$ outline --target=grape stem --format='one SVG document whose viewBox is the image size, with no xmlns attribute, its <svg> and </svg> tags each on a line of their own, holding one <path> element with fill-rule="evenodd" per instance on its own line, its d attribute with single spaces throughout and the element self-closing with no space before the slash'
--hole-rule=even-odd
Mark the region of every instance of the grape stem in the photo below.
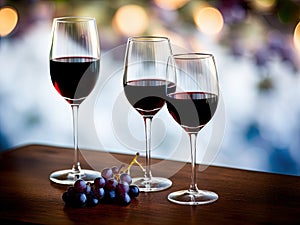
<svg viewBox="0 0 300 225">
<path fill-rule="evenodd" d="M 141 164 L 137 161 L 138 155 L 139 157 L 139 152 L 137 152 L 135 156 L 130 163 L 124 172 L 126 172 L 130 173 L 130 170 L 133 165 L 133 164 L 137 164 L 142 170 L 144 173 L 145 171 L 145 170 Z"/>
</svg>

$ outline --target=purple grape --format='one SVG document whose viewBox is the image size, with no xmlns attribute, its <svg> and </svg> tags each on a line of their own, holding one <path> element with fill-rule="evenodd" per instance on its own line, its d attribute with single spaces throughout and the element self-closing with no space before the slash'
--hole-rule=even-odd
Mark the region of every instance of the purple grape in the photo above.
<svg viewBox="0 0 300 225">
<path fill-rule="evenodd" d="M 104 188 L 106 180 L 105 182 L 105 179 L 102 177 L 97 177 L 96 179 L 95 177 L 94 184 L 96 188 Z"/>
<path fill-rule="evenodd" d="M 89 193 L 87 196 L 87 205 L 90 206 L 95 206 L 99 204 L 99 200 L 93 193 Z"/>
<path fill-rule="evenodd" d="M 67 191 L 70 196 L 74 196 L 76 192 L 74 188 L 74 186 L 69 186 L 71 187 L 68 187 Z"/>
<path fill-rule="evenodd" d="M 117 186 L 118 182 L 114 179 L 110 179 L 106 181 L 106 182 L 105 188 L 108 190 L 115 190 Z"/>
<path fill-rule="evenodd" d="M 100 200 L 104 197 L 105 193 L 105 192 L 104 188 L 94 188 L 92 192 L 95 197 L 99 200 Z"/>
<path fill-rule="evenodd" d="M 65 191 L 62 196 L 63 201 L 67 204 L 70 204 L 71 202 L 71 196 L 68 191 Z"/>
<path fill-rule="evenodd" d="M 129 184 L 126 182 L 121 182 L 123 183 L 118 183 L 117 188 L 117 193 L 120 194 L 124 194 L 129 192 Z"/>
<path fill-rule="evenodd" d="M 119 170 L 120 169 L 116 166 L 113 166 L 111 169 L 113 173 L 114 174 L 118 174 Z"/>
<path fill-rule="evenodd" d="M 76 193 L 75 196 L 76 197 L 72 200 L 74 201 L 72 205 L 73 206 L 77 207 L 81 207 L 85 206 L 87 202 L 87 198 L 86 194 L 82 193 Z"/>
<path fill-rule="evenodd" d="M 105 193 L 104 200 L 103 198 L 104 202 L 109 203 L 114 203 L 116 198 L 116 191 L 114 190 L 106 190 Z"/>
<path fill-rule="evenodd" d="M 113 178 L 113 172 L 111 168 L 104 168 L 101 172 L 102 177 L 103 177 L 107 180 Z"/>
<path fill-rule="evenodd" d="M 79 179 L 75 181 L 74 186 L 75 192 L 82 193 L 84 193 L 86 190 L 87 185 L 85 181 L 81 179 Z"/>
<path fill-rule="evenodd" d="M 120 194 L 119 194 L 117 198 L 118 204 L 123 205 L 121 206 L 126 206 L 130 204 L 131 200 L 130 196 L 126 193 L 122 193 Z"/>
<path fill-rule="evenodd" d="M 127 173 L 122 173 L 120 176 L 120 181 L 123 182 L 128 182 L 126 183 L 130 184 L 132 183 L 132 179 L 130 175 Z"/>
<path fill-rule="evenodd" d="M 130 185 L 129 188 L 129 195 L 131 198 L 135 198 L 138 197 L 139 193 L 139 189 L 137 185 Z"/>
</svg>

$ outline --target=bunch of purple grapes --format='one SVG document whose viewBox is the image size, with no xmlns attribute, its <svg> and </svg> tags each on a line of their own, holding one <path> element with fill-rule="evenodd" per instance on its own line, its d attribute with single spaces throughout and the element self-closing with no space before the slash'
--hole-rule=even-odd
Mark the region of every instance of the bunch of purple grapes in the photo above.
<svg viewBox="0 0 300 225">
<path fill-rule="evenodd" d="M 129 174 L 124 172 L 120 173 L 118 167 L 113 167 L 111 168 L 106 168 L 101 171 L 101 176 L 96 178 L 95 179 L 93 184 L 85 181 L 81 179 L 76 180 L 73 186 L 68 187 L 68 189 L 63 193 L 62 198 L 66 205 L 74 207 L 96 206 L 100 203 L 107 203 L 118 204 L 124 206 L 129 205 L 132 199 L 136 198 L 139 194 L 139 189 L 136 185 L 130 184 L 132 183 L 132 179 Z"/>
</svg>

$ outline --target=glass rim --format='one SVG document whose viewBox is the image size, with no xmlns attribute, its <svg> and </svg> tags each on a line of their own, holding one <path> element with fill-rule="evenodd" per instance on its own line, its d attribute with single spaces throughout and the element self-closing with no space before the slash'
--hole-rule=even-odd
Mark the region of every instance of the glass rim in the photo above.
<svg viewBox="0 0 300 225">
<path fill-rule="evenodd" d="M 214 55 L 210 53 L 191 52 L 190 53 L 186 53 L 174 54 L 171 56 L 175 59 L 180 60 L 195 60 L 199 59 L 214 58 Z"/>
<path fill-rule="evenodd" d="M 58 17 L 53 19 L 54 22 L 66 23 L 83 22 L 95 21 L 95 18 L 94 17 L 82 16 L 68 16 L 64 17 Z"/>
<path fill-rule="evenodd" d="M 164 36 L 147 35 L 145 36 L 133 36 L 128 38 L 128 41 L 146 42 L 157 42 L 168 41 L 169 43 L 170 39 L 169 38 Z"/>
</svg>

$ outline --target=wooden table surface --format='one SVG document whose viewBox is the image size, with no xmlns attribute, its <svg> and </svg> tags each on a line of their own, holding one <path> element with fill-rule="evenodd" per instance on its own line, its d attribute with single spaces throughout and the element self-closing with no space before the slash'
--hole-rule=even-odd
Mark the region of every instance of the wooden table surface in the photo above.
<svg viewBox="0 0 300 225">
<path fill-rule="evenodd" d="M 211 166 L 203 172 L 199 172 L 198 183 L 200 187 L 215 191 L 220 195 L 216 203 L 200 206 L 183 206 L 171 203 L 167 199 L 167 195 L 172 191 L 184 189 L 188 186 L 190 178 L 190 165 L 171 161 L 166 169 L 174 169 L 183 166 L 181 170 L 171 177 L 173 185 L 169 190 L 153 193 L 142 193 L 128 206 L 101 204 L 91 208 L 80 208 L 76 209 L 66 207 L 61 199 L 62 193 L 66 190 L 66 186 L 54 184 L 49 181 L 49 175 L 53 170 L 69 168 L 65 163 L 73 159 L 73 149 L 36 145 L 30 145 L 17 148 L 0 154 L 0 175 L 1 179 L 0 192 L 0 224 L 100 224 L 129 224 L 133 225 L 156 224 L 162 225 L 171 224 L 201 224 L 212 225 L 216 224 L 229 225 L 240 224 L 244 225 L 251 224 L 282 224 L 286 225 L 295 224 L 300 225 L 300 177 L 265 173 Z M 112 166 L 104 153 L 100 151 L 85 151 L 83 153 L 98 161 L 103 167 Z M 125 163 L 131 162 L 132 156 L 117 154 L 111 154 Z M 82 162 L 83 167 L 87 167 L 86 162 Z"/>
</svg>

